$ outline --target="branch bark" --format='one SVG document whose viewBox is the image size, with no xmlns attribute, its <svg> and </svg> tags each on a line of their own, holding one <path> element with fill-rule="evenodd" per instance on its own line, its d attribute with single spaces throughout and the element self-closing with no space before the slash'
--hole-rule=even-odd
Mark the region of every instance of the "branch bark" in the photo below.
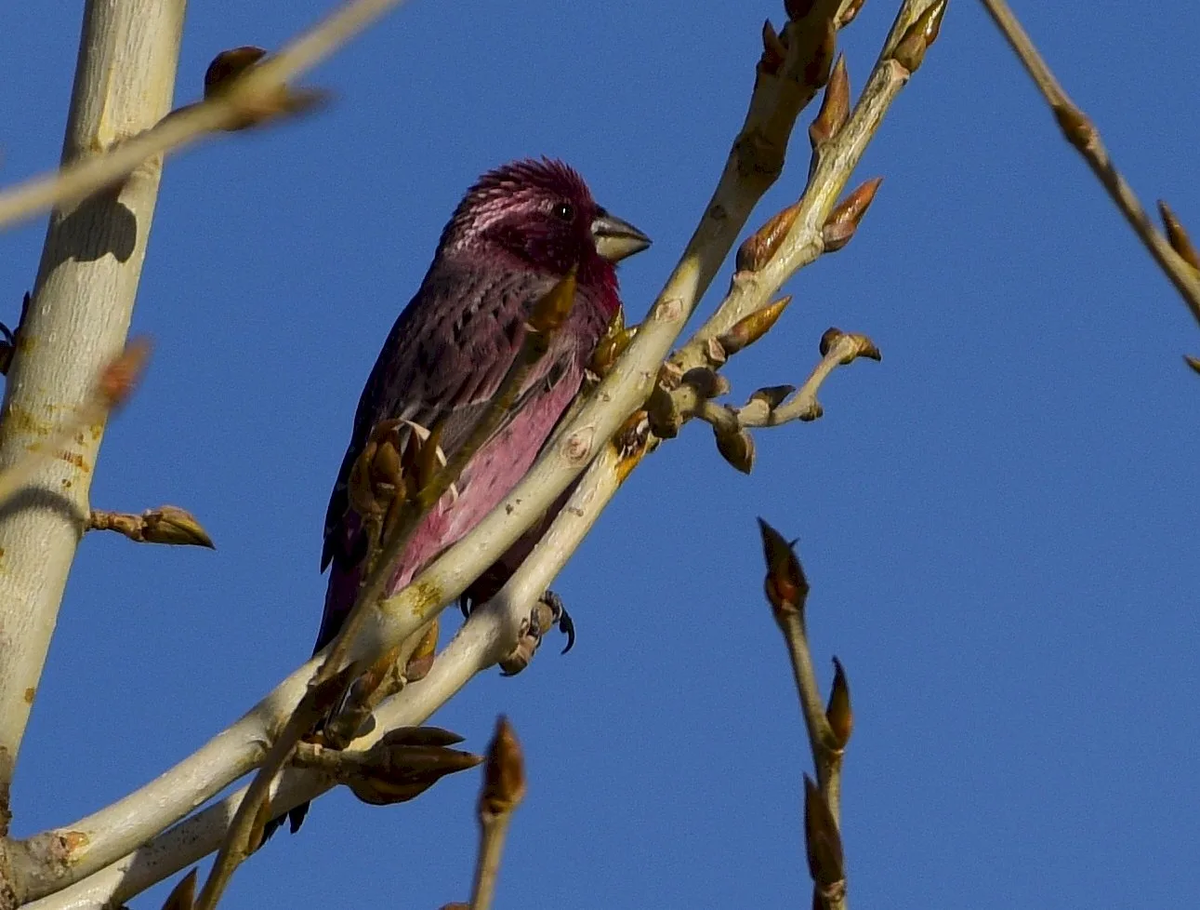
<svg viewBox="0 0 1200 910">
<path fill-rule="evenodd" d="M 0 436 L 0 471 L 10 467 L 64 422 L 87 407 L 100 371 L 123 350 L 137 289 L 161 175 L 161 157 L 144 160 L 122 184 L 52 214 L 33 295 L 7 378 Z M 89 513 L 88 492 L 106 421 L 101 414 L 66 442 L 65 450 L 36 464 L 23 491 L 0 511 L 0 683 L 0 812 L 7 807 L 9 785 L 55 623 L 68 572 Z M 63 154 L 64 164 L 91 158 L 154 124 L 170 109 L 186 0 L 92 0 L 86 7 Z"/>
</svg>

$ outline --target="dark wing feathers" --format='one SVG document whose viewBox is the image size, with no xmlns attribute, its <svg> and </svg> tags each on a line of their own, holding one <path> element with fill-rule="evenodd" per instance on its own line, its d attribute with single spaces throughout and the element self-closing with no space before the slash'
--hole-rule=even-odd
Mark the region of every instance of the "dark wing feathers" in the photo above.
<svg viewBox="0 0 1200 910">
<path fill-rule="evenodd" d="M 532 306 L 553 284 L 552 278 L 519 271 L 480 270 L 442 259 L 432 270 L 390 331 L 365 387 L 356 412 L 351 441 L 340 468 L 327 511 L 321 571 L 334 559 L 351 566 L 358 561 L 357 522 L 345 522 L 349 506 L 346 484 L 351 468 L 375 425 L 386 419 L 405 419 L 429 428 L 443 420 L 442 447 L 451 456 L 469 433 L 512 364 L 523 340 L 524 326 Z M 522 397 L 561 376 L 574 350 L 562 332 L 556 344 L 533 372 L 522 391 Z M 410 431 L 401 429 L 402 441 Z"/>
</svg>

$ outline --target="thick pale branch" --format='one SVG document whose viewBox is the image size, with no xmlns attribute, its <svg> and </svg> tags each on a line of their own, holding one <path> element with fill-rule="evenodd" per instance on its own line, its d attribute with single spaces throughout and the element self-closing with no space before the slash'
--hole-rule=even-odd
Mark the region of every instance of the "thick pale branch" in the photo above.
<svg viewBox="0 0 1200 910">
<path fill-rule="evenodd" d="M 123 135 L 119 145 L 102 142 L 105 153 L 65 165 L 60 171 L 30 180 L 0 194 L 0 226 L 17 223 L 53 206 L 80 199 L 125 178 L 149 158 L 179 150 L 213 133 L 234 128 L 262 111 L 274 108 L 286 81 L 316 65 L 402 0 L 353 0 L 294 41 L 278 55 L 255 67 L 229 91 L 222 92 L 203 102 L 183 108 L 155 125 L 153 121 Z M 165 109 L 153 119 L 164 117 Z"/>
<path fill-rule="evenodd" d="M 1200 323 L 1200 275 L 1155 227 L 1132 188 L 1117 170 L 1094 124 L 1071 100 L 1057 80 L 1005 0 L 981 0 L 984 6 L 1026 69 L 1050 107 L 1067 141 L 1079 152 L 1152 257 L 1173 284 L 1196 320 Z"/>
<path fill-rule="evenodd" d="M 140 276 L 161 173 L 161 159 L 146 159 L 119 187 L 68 210 L 56 210 L 51 217 L 35 286 L 8 372 L 0 437 L 0 472 L 11 471 L 44 444 L 53 457 L 42 457 L 21 480 L 19 494 L 0 509 L 0 630 L 0 817 L 6 815 L 9 785 L 53 630 L 66 580 L 89 510 L 88 493 L 105 424 L 106 409 L 97 410 L 96 379 L 123 349 Z M 172 96 L 184 8 L 183 0 L 111 0 L 87 3 L 63 154 L 65 163 L 86 159 L 157 121 L 168 110 Z M 55 437 L 65 421 L 87 423 L 60 445 Z"/>
</svg>

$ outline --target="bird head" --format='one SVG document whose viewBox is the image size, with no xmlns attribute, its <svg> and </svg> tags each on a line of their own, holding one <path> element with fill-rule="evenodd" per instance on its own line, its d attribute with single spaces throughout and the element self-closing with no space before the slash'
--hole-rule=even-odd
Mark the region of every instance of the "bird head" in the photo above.
<svg viewBox="0 0 1200 910">
<path fill-rule="evenodd" d="M 597 205 L 581 175 L 562 162 L 543 158 L 514 161 L 484 174 L 463 198 L 442 237 L 442 249 L 515 257 L 532 268 L 563 276 L 573 265 L 578 265 L 580 283 L 615 284 L 614 263 L 647 248 L 651 241 L 641 231 Z"/>
</svg>

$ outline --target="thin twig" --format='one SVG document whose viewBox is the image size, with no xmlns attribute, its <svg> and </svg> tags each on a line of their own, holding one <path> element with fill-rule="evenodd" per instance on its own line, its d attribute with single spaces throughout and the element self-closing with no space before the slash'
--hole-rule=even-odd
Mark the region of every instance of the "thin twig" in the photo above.
<svg viewBox="0 0 1200 910">
<path fill-rule="evenodd" d="M 505 717 L 498 718 L 496 731 L 489 749 L 477 812 L 480 829 L 479 848 L 470 904 L 471 910 L 490 910 L 502 855 L 505 838 L 513 812 L 523 799 L 526 787 L 523 758 L 515 733 Z"/>
<path fill-rule="evenodd" d="M 57 205 L 81 198 L 121 180 L 152 155 L 177 151 L 205 137 L 238 124 L 251 112 L 270 106 L 287 80 L 315 66 L 402 0 L 352 0 L 288 45 L 280 54 L 254 67 L 227 91 L 168 115 L 152 128 L 115 145 L 100 154 L 82 158 L 48 174 L 24 182 L 0 193 L 0 226 L 12 225 Z"/>
<path fill-rule="evenodd" d="M 104 421 L 108 414 L 123 403 L 132 392 L 149 354 L 149 344 L 144 340 L 136 340 L 103 371 L 86 402 L 43 441 L 28 448 L 16 463 L 0 472 L 0 506 L 4 505 L 22 490 L 47 458 L 63 456 L 63 450 L 68 449 L 75 437 L 87 428 Z"/>
<path fill-rule="evenodd" d="M 982 0 L 983 5 L 1028 72 L 1051 109 L 1065 138 L 1082 156 L 1150 254 L 1175 287 L 1196 320 L 1200 324 L 1200 274 L 1171 245 L 1152 223 L 1136 194 L 1116 168 L 1094 123 L 1071 101 L 1005 0 Z"/>
<path fill-rule="evenodd" d="M 849 734 L 849 698 L 841 665 L 837 663 L 838 679 L 833 691 L 842 698 L 831 697 L 828 710 L 823 704 L 807 637 L 805 614 L 809 585 L 792 545 L 760 517 L 759 522 L 766 565 L 765 593 L 786 643 L 810 744 L 817 781 L 815 785 L 805 776 L 805 832 L 810 871 L 820 902 L 829 910 L 843 910 L 847 907 L 845 875 L 840 830 L 840 797 L 842 761 Z"/>
<path fill-rule="evenodd" d="M 135 542 L 198 546 L 214 549 L 213 542 L 198 520 L 189 511 L 170 505 L 165 505 L 137 514 L 91 509 L 85 531 L 110 531 L 118 533 Z"/>
</svg>

